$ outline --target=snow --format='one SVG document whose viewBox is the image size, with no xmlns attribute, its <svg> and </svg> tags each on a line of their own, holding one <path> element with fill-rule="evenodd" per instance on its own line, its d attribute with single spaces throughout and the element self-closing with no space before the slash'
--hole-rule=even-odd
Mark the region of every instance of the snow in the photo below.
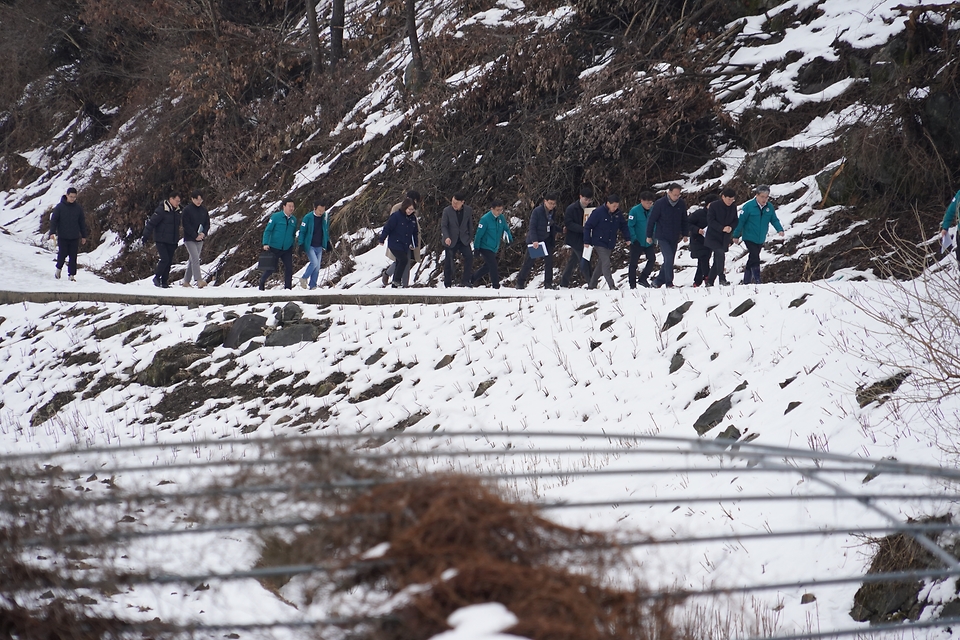
<svg viewBox="0 0 960 640">
<path fill-rule="evenodd" d="M 499 603 L 487 603 L 460 608 L 449 616 L 447 622 L 454 629 L 434 636 L 431 640 L 524 640 L 517 636 L 499 633 L 518 623 L 518 619 L 503 605 Z"/>
</svg>

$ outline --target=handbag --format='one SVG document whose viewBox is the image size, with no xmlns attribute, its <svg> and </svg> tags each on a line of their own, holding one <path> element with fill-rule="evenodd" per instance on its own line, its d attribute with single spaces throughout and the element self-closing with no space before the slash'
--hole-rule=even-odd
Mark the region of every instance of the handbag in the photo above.
<svg viewBox="0 0 960 640">
<path fill-rule="evenodd" d="M 261 271 L 276 271 L 278 266 L 278 256 L 270 250 L 261 252 L 258 263 L 258 269 Z"/>
</svg>

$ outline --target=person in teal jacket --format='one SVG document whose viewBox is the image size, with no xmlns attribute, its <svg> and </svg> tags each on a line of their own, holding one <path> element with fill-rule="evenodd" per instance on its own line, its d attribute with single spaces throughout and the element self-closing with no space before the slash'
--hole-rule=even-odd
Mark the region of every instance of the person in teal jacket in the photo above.
<svg viewBox="0 0 960 640">
<path fill-rule="evenodd" d="M 282 261 L 284 268 L 284 284 L 286 289 L 292 289 L 293 261 L 293 250 L 298 225 L 297 220 L 294 216 L 295 204 L 292 199 L 283 200 L 282 209 L 271 215 L 263 233 L 262 242 L 264 251 L 269 251 L 277 257 L 278 261 Z M 266 281 L 276 268 L 263 270 L 259 284 L 259 289 L 264 290 Z"/>
<path fill-rule="evenodd" d="M 655 194 L 649 191 L 642 191 L 639 197 L 640 203 L 630 209 L 627 219 L 627 225 L 631 242 L 628 267 L 628 280 L 630 289 L 635 289 L 638 281 L 637 271 L 640 254 L 644 254 L 646 260 L 644 268 L 639 277 L 639 284 L 646 289 L 650 287 L 648 279 L 655 265 L 656 250 L 654 245 L 646 241 L 646 230 L 649 214 L 654 204 Z"/>
<path fill-rule="evenodd" d="M 331 203 L 329 198 L 321 197 L 314 200 L 314 210 L 306 215 L 301 222 L 298 237 L 298 244 L 300 248 L 307 256 L 309 263 L 301 276 L 300 283 L 302 288 L 316 289 L 320 271 L 322 252 L 330 248 L 329 225 L 329 217 L 327 210 Z"/>
<path fill-rule="evenodd" d="M 502 239 L 506 239 L 508 243 L 514 241 L 508 225 L 503 216 L 504 208 L 504 202 L 500 199 L 494 199 L 491 203 L 491 209 L 482 216 L 478 224 L 474 239 L 474 247 L 484 260 L 484 265 L 471 276 L 471 286 L 475 286 L 483 276 L 489 274 L 493 289 L 499 289 L 500 285 L 496 253 L 499 249 Z"/>
<path fill-rule="evenodd" d="M 951 227 L 957 224 L 958 214 L 957 209 L 960 202 L 960 191 L 958 191 L 953 198 L 947 208 L 941 226 L 941 240 L 945 237 Z M 956 256 L 959 264 L 960 262 L 960 241 L 956 240 L 954 242 L 956 249 Z"/>
<path fill-rule="evenodd" d="M 784 237 L 784 230 L 776 215 L 773 203 L 769 201 L 770 195 L 770 188 L 764 185 L 757 187 L 755 197 L 744 204 L 739 217 L 737 225 L 732 234 L 737 243 L 742 236 L 748 250 L 748 259 L 745 267 L 743 284 L 761 284 L 760 265 L 760 253 L 770 225 L 776 229 L 780 237 Z"/>
</svg>

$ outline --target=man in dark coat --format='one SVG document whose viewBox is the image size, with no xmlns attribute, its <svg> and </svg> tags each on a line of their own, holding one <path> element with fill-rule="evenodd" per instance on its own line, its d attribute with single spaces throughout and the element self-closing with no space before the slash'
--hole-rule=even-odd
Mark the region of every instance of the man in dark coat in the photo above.
<svg viewBox="0 0 960 640">
<path fill-rule="evenodd" d="M 710 259 L 712 252 L 706 247 L 704 243 L 708 219 L 707 207 L 719 197 L 715 194 L 707 194 L 700 203 L 703 205 L 688 215 L 688 227 L 691 232 L 689 246 L 691 257 L 697 260 L 697 266 L 693 286 L 699 288 L 706 280 L 710 270 Z"/>
<path fill-rule="evenodd" d="M 553 289 L 552 280 L 552 271 L 553 255 L 555 248 L 555 239 L 557 231 L 555 217 L 557 206 L 558 194 L 553 191 L 544 195 L 543 203 L 533 209 L 529 228 L 526 237 L 528 251 L 517 277 L 517 289 L 524 289 L 536 258 L 544 258 L 544 289 Z"/>
<path fill-rule="evenodd" d="M 611 269 L 611 255 L 616 243 L 618 231 L 625 239 L 629 239 L 629 232 L 626 220 L 619 209 L 620 197 L 615 194 L 609 194 L 604 205 L 594 209 L 584 226 L 584 244 L 593 247 L 598 256 L 598 262 L 590 278 L 588 285 L 588 289 L 596 289 L 601 272 L 607 283 L 609 289 L 616 290 Z"/>
<path fill-rule="evenodd" d="M 564 214 L 565 236 L 565 243 L 571 248 L 571 252 L 561 276 L 560 287 L 565 288 L 570 286 L 570 280 L 574 270 L 578 268 L 585 281 L 589 279 L 589 263 L 582 260 L 584 237 L 585 209 L 592 204 L 594 193 L 592 188 L 588 185 L 583 185 L 580 190 L 578 199 L 567 207 Z"/>
<path fill-rule="evenodd" d="M 721 191 L 720 199 L 709 204 L 707 212 L 707 227 L 703 245 L 713 254 L 713 263 L 707 278 L 706 286 L 713 286 L 718 278 L 721 285 L 730 284 L 725 277 L 724 269 L 725 265 L 725 254 L 732 241 L 732 232 L 738 221 L 737 208 L 735 204 L 736 192 L 733 188 L 727 187 Z"/>
<path fill-rule="evenodd" d="M 465 197 L 463 193 L 457 192 L 451 197 L 451 204 L 443 210 L 441 221 L 441 236 L 445 252 L 444 263 L 444 286 L 449 289 L 453 284 L 454 253 L 460 253 L 463 263 L 463 271 L 461 281 L 461 286 L 468 287 L 472 286 L 471 280 L 473 259 L 471 244 L 474 234 L 473 211 L 471 207 L 465 204 Z"/>
<path fill-rule="evenodd" d="M 195 190 L 190 194 L 191 202 L 184 207 L 182 213 L 182 223 L 184 244 L 188 253 L 188 263 L 182 283 L 184 287 L 190 287 L 192 278 L 199 289 L 207 285 L 202 276 L 200 256 L 204 240 L 209 233 L 210 227 L 210 220 L 207 208 L 203 206 L 203 196 L 201 191 Z"/>
<path fill-rule="evenodd" d="M 171 191 L 166 200 L 157 207 L 154 213 L 148 220 L 144 228 L 143 237 L 144 243 L 149 242 L 152 238 L 157 248 L 159 259 L 153 280 L 153 284 L 158 287 L 169 288 L 169 274 L 174 254 L 180 237 L 181 211 L 180 204 L 181 198 L 178 191 Z"/>
<path fill-rule="evenodd" d="M 67 261 L 69 279 L 75 282 L 77 270 L 77 257 L 80 244 L 87 244 L 88 231 L 83 210 L 77 202 L 78 193 L 76 188 L 70 187 L 59 203 L 54 209 L 51 217 L 50 238 L 57 241 L 58 247 L 58 254 L 56 264 L 55 278 L 60 279 L 64 262 Z"/>
<path fill-rule="evenodd" d="M 648 219 L 646 237 L 647 243 L 652 243 L 654 238 L 658 241 L 663 261 L 660 271 L 652 283 L 654 289 L 662 286 L 673 287 L 674 263 L 677 249 L 681 240 L 686 241 L 688 237 L 688 232 L 685 202 L 680 198 L 681 188 L 677 183 L 672 183 L 667 186 L 667 193 L 655 203 Z"/>
</svg>

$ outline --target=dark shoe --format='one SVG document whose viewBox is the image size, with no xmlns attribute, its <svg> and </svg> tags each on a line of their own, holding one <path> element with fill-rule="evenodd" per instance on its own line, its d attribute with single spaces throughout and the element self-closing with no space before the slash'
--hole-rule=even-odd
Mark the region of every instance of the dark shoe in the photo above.
<svg viewBox="0 0 960 640">
<path fill-rule="evenodd" d="M 401 283 L 393 282 L 391 285 L 391 287 L 395 289 L 399 289 L 403 287 L 402 286 Z"/>
<path fill-rule="evenodd" d="M 725 279 L 721 279 L 718 283 L 722 286 L 729 286 L 730 284 L 730 282 L 729 281 Z"/>
<path fill-rule="evenodd" d="M 161 286 L 161 288 L 166 289 L 170 288 L 170 285 L 167 283 L 163 283 L 159 286 Z"/>
<path fill-rule="evenodd" d="M 162 284 L 159 276 L 154 276 L 153 281 L 153 285 L 156 287 L 162 287 Z"/>
<path fill-rule="evenodd" d="M 693 288 L 699 288 L 701 285 L 701 283 L 695 282 L 694 281 L 693 286 L 692 284 Z"/>
<path fill-rule="evenodd" d="M 638 282 L 639 286 L 643 287 L 644 288 L 651 288 L 651 285 L 648 280 L 644 279 Z"/>
</svg>

